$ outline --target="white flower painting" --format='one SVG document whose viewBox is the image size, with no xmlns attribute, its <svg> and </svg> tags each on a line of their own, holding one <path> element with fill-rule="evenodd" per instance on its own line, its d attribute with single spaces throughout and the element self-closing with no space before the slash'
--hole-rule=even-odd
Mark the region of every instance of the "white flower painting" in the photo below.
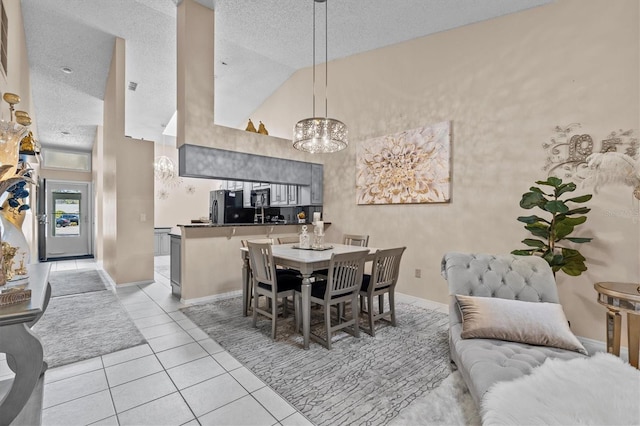
<svg viewBox="0 0 640 426">
<path fill-rule="evenodd" d="M 450 121 L 368 140 L 359 144 L 357 150 L 356 191 L 358 204 L 396 204 L 441 203 L 450 201 Z"/>
</svg>

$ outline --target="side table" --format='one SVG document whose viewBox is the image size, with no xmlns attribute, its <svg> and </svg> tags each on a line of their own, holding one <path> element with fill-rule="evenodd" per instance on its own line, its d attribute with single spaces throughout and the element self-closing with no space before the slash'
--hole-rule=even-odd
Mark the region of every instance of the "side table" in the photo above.
<svg viewBox="0 0 640 426">
<path fill-rule="evenodd" d="M 51 288 L 49 284 L 49 276 L 50 264 L 41 263 L 28 265 L 29 277 L 29 282 L 28 286 L 32 291 L 31 299 L 23 302 L 0 307 L 0 352 L 6 353 L 6 360 L 9 367 L 16 374 L 13 379 L 0 382 L 0 426 L 10 425 L 15 419 L 18 424 L 39 425 L 41 417 L 42 393 L 42 375 L 48 366 L 43 360 L 43 347 L 38 337 L 31 331 L 31 327 L 37 322 L 46 310 L 51 293 Z M 2 394 L 7 387 L 9 392 Z"/>
<path fill-rule="evenodd" d="M 639 368 L 640 321 L 640 284 L 636 283 L 606 282 L 600 282 L 593 285 L 598 294 L 598 303 L 606 306 L 608 310 L 606 315 L 607 327 L 607 351 L 619 357 L 620 351 L 621 319 L 621 312 L 627 312 L 627 318 L 628 345 L 629 353 L 629 361 L 632 366 Z"/>
</svg>

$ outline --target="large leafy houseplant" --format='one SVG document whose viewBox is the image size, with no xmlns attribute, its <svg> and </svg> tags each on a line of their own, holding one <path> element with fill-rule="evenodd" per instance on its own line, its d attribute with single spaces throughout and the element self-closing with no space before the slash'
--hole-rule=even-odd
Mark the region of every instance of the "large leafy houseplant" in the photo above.
<svg viewBox="0 0 640 426">
<path fill-rule="evenodd" d="M 563 183 L 562 179 L 551 177 L 544 181 L 535 181 L 542 187 L 533 186 L 521 197 L 520 206 L 525 209 L 538 208 L 551 215 L 550 219 L 534 215 L 517 217 L 518 221 L 525 223 L 525 228 L 532 233 L 535 238 L 526 238 L 522 242 L 530 248 L 511 251 L 516 255 L 538 255 L 545 259 L 551 267 L 554 274 L 560 270 L 571 276 L 578 276 L 587 269 L 584 256 L 577 250 L 557 244 L 565 240 L 574 243 L 581 243 L 590 242 L 593 238 L 575 237 L 570 237 L 576 226 L 584 223 L 588 219 L 584 215 L 591 210 L 586 207 L 572 207 L 572 203 L 579 204 L 587 202 L 593 197 L 589 194 L 570 198 L 560 199 L 577 189 L 574 182 Z"/>
</svg>

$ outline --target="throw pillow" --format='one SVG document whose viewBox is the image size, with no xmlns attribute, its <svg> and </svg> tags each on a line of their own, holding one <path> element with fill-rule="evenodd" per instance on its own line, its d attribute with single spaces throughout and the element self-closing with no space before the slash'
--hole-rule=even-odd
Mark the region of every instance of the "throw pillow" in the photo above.
<svg viewBox="0 0 640 426">
<path fill-rule="evenodd" d="M 462 338 L 487 338 L 511 341 L 535 345 L 555 347 L 587 354 L 586 350 L 569 328 L 567 319 L 560 304 L 554 303 L 522 301 L 498 298 L 455 295 L 461 311 L 463 322 Z"/>
</svg>

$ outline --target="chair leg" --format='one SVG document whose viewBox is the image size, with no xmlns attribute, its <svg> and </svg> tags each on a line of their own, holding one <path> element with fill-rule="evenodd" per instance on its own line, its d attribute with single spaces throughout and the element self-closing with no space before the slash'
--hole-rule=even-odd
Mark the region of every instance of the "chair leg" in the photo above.
<svg viewBox="0 0 640 426">
<path fill-rule="evenodd" d="M 259 296 L 257 293 L 256 289 L 254 287 L 253 301 L 254 301 L 252 309 L 253 321 L 253 327 L 257 327 L 257 309 L 259 305 Z"/>
<path fill-rule="evenodd" d="M 375 336 L 374 319 L 373 300 L 373 296 L 374 295 L 370 294 L 367 299 L 368 311 L 367 310 L 368 316 L 369 328 L 371 336 Z"/>
<path fill-rule="evenodd" d="M 283 300 L 283 318 L 286 318 L 288 315 L 288 297 L 284 297 Z"/>
<path fill-rule="evenodd" d="M 359 315 L 357 309 L 357 302 L 358 296 L 355 292 L 352 299 L 352 317 L 354 321 L 354 336 L 358 338 L 360 337 L 359 322 Z"/>
<path fill-rule="evenodd" d="M 337 306 L 338 324 L 342 323 L 342 320 L 344 316 L 344 302 L 337 304 Z"/>
<path fill-rule="evenodd" d="M 331 350 L 331 342 L 332 338 L 331 333 L 331 312 L 330 305 L 326 305 L 324 306 L 325 314 L 325 326 L 327 335 L 326 344 L 327 349 Z"/>
<path fill-rule="evenodd" d="M 361 295 L 359 299 L 360 308 L 360 312 L 364 312 L 364 299 Z"/>
<path fill-rule="evenodd" d="M 381 294 L 378 296 L 379 312 L 381 315 L 384 311 L 384 294 Z"/>
<path fill-rule="evenodd" d="M 394 292 L 392 289 L 389 293 L 389 299 L 391 315 L 391 322 L 392 326 L 396 326 L 395 304 L 394 297 Z"/>
</svg>

